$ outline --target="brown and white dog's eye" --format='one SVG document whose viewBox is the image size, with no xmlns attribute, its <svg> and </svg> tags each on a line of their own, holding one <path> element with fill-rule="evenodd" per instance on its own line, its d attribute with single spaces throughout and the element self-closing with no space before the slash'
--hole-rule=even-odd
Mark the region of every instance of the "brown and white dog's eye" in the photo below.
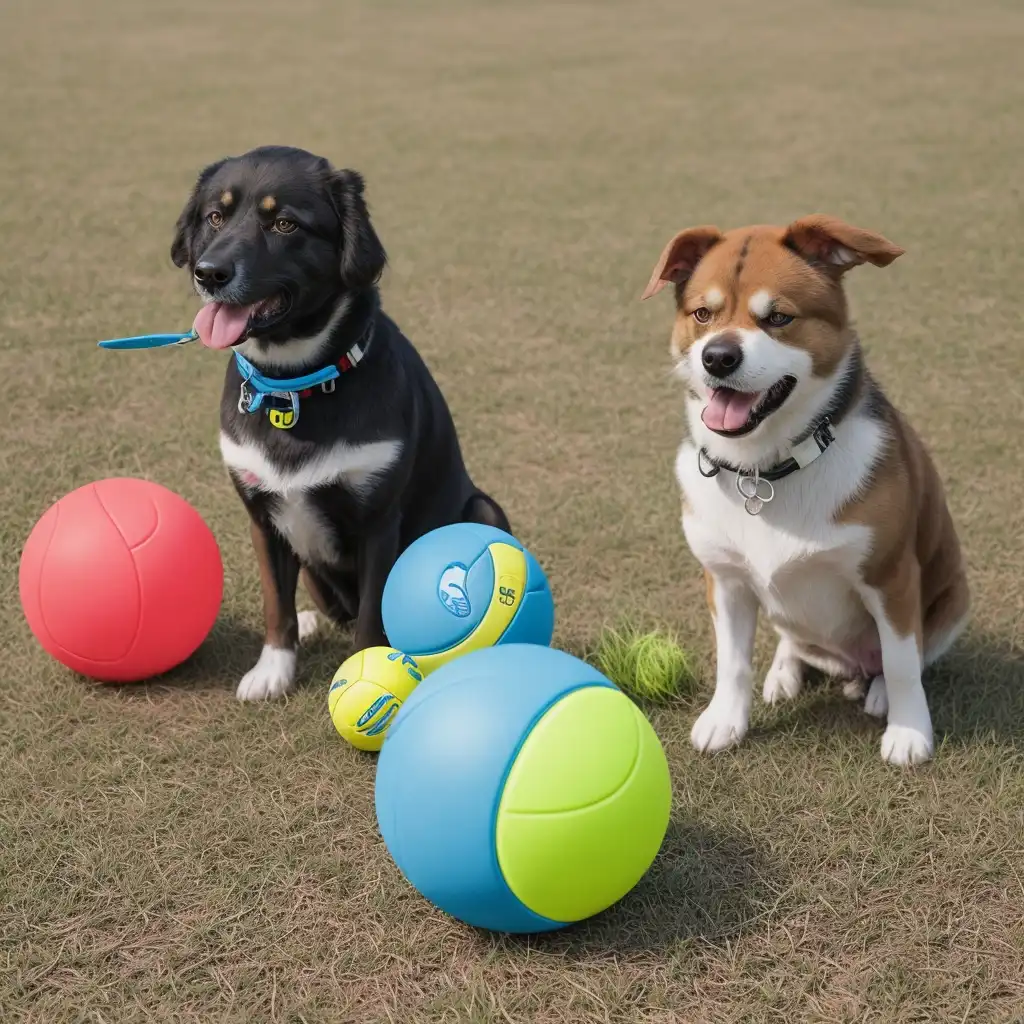
<svg viewBox="0 0 1024 1024">
<path fill-rule="evenodd" d="M 707 307 L 698 307 L 691 314 L 696 322 L 699 324 L 707 324 L 712 319 L 712 313 Z"/>
<path fill-rule="evenodd" d="M 789 315 L 778 312 L 773 312 L 765 318 L 764 322 L 768 327 L 779 328 L 784 327 L 793 321 L 794 317 Z"/>
<path fill-rule="evenodd" d="M 295 222 L 285 218 L 278 218 L 274 221 L 273 228 L 277 233 L 284 234 L 288 234 L 296 230 L 297 226 Z"/>
<path fill-rule="evenodd" d="M 213 228 L 218 228 L 224 223 L 224 216 L 220 211 L 214 210 L 207 215 L 207 221 Z"/>
</svg>

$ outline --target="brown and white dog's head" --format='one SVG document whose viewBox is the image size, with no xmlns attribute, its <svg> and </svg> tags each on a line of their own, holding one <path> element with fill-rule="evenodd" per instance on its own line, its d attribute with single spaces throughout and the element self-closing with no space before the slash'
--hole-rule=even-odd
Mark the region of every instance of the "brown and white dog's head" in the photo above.
<svg viewBox="0 0 1024 1024">
<path fill-rule="evenodd" d="M 850 327 L 841 276 L 849 269 L 864 262 L 886 267 L 904 251 L 883 237 L 828 216 L 813 215 L 784 226 L 755 226 L 724 232 L 706 225 L 680 231 L 665 247 L 642 298 L 650 298 L 670 282 L 675 288 L 677 311 L 671 346 L 679 372 L 689 388 L 688 414 L 693 438 L 716 458 L 747 467 L 761 466 L 776 460 L 824 412 L 856 353 L 857 340 Z"/>
</svg>

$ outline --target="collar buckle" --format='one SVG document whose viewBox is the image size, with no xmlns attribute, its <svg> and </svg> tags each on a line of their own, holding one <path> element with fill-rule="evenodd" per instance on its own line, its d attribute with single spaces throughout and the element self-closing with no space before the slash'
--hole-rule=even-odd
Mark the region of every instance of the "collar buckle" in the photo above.
<svg viewBox="0 0 1024 1024">
<path fill-rule="evenodd" d="M 245 414 L 256 412 L 262 404 L 263 396 L 261 392 L 255 391 L 248 386 L 248 379 L 242 381 L 240 388 L 239 397 L 237 408 L 239 412 Z"/>
</svg>

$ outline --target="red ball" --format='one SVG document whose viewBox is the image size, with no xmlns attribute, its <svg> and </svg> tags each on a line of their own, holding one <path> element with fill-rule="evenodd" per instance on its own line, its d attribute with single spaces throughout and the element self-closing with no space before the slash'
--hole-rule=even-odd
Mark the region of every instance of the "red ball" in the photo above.
<svg viewBox="0 0 1024 1024">
<path fill-rule="evenodd" d="M 182 497 L 155 483 L 133 478 L 112 478 L 79 487 L 51 506 L 33 528 L 21 556 L 19 582 L 21 603 L 30 628 L 44 649 L 61 663 L 79 673 L 104 682 L 136 681 L 168 671 L 189 657 L 209 634 L 219 610 L 223 589 L 223 568 L 216 540 L 199 514 Z"/>
</svg>

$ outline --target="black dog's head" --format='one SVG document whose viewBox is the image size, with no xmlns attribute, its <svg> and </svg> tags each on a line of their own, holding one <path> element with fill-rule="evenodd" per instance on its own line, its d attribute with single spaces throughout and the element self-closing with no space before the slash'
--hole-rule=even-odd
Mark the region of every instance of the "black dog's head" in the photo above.
<svg viewBox="0 0 1024 1024">
<path fill-rule="evenodd" d="M 335 170 L 327 160 L 297 148 L 262 147 L 205 168 L 177 222 L 171 255 L 176 266 L 191 268 L 195 290 L 206 303 L 194 323 L 203 345 L 224 349 L 252 337 L 265 346 L 311 335 L 323 328 L 341 297 L 373 287 L 385 267 L 386 254 L 371 224 L 363 195 L 363 179 L 352 170 Z"/>
</svg>

